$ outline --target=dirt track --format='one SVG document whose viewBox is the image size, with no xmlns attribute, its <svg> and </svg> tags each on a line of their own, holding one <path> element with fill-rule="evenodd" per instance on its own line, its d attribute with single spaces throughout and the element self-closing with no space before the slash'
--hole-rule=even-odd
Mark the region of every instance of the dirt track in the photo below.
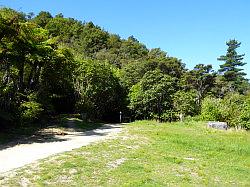
<svg viewBox="0 0 250 187">
<path fill-rule="evenodd" d="M 101 128 L 89 131 L 82 132 L 76 131 L 70 130 L 72 131 L 65 131 L 60 135 L 53 135 L 53 138 L 43 138 L 43 141 L 34 141 L 34 137 L 31 141 L 26 141 L 26 142 L 0 150 L 0 173 L 4 173 L 13 169 L 18 168 L 49 156 L 55 154 L 73 150 L 73 149 L 88 145 L 91 143 L 110 138 L 114 137 L 117 133 L 121 131 L 121 125 L 117 124 L 116 125 L 112 124 L 104 124 Z M 51 131 L 56 131 L 52 129 Z"/>
</svg>

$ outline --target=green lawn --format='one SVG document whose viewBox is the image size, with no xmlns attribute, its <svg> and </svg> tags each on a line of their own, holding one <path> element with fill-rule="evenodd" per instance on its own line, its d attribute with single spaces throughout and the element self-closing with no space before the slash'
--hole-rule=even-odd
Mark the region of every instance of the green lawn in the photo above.
<svg viewBox="0 0 250 187">
<path fill-rule="evenodd" d="M 99 143 L 45 159 L 36 164 L 30 165 L 13 172 L 6 177 L 0 177 L 0 185 L 13 186 L 28 184 L 32 186 L 164 186 L 168 185 L 173 186 L 191 186 L 198 185 L 221 186 L 250 186 L 250 136 L 249 132 L 241 131 L 237 132 L 233 131 L 222 131 L 206 128 L 204 123 L 168 123 L 160 124 L 156 122 L 148 121 L 140 121 L 126 125 L 123 132 L 116 138 Z"/>
</svg>

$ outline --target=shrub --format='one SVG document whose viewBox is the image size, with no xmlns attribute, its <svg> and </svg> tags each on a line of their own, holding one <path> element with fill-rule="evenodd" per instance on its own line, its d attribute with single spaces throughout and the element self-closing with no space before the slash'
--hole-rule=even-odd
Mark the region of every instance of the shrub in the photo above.
<svg viewBox="0 0 250 187">
<path fill-rule="evenodd" d="M 195 92 L 193 91 L 186 91 L 188 92 L 182 91 L 177 91 L 174 95 L 173 103 L 175 111 L 179 114 L 183 114 L 184 116 L 188 116 L 188 115 L 192 116 L 196 114 L 197 114 L 198 108 L 199 108 L 196 102 L 196 98 L 197 96 Z"/>
<path fill-rule="evenodd" d="M 221 109 L 220 111 L 221 105 L 221 99 L 214 98 L 208 97 L 203 100 L 201 108 L 201 117 L 203 120 L 212 121 L 220 121 L 222 118 Z"/>
<path fill-rule="evenodd" d="M 241 95 L 237 93 L 233 93 L 226 96 L 222 99 L 210 98 L 206 98 L 203 100 L 201 112 L 201 116 L 203 120 L 212 121 L 223 121 L 227 122 L 230 127 L 232 127 L 250 129 L 250 98 L 249 94 L 248 96 Z"/>
<path fill-rule="evenodd" d="M 243 124 L 246 129 L 250 129 L 250 92 L 249 94 L 245 96 L 245 107 L 244 107 L 245 109 L 243 113 L 241 115 L 242 120 L 243 118 L 244 123 L 245 124 Z"/>
<path fill-rule="evenodd" d="M 244 121 L 241 117 L 245 110 L 245 102 L 244 97 L 245 96 L 234 93 L 235 94 L 230 94 L 225 97 L 224 98 L 221 103 L 221 107 L 220 109 L 222 116 L 222 120 L 227 122 L 229 126 L 236 127 L 242 126 Z"/>
<path fill-rule="evenodd" d="M 185 118 L 185 122 L 199 122 L 203 120 L 201 117 L 201 115 L 198 115 L 194 116 L 186 116 Z"/>
<path fill-rule="evenodd" d="M 161 116 L 161 117 L 163 121 L 170 121 L 168 122 L 177 121 L 179 119 L 179 115 L 178 112 L 177 112 L 173 110 L 170 109 L 168 110 L 163 111 L 162 115 Z"/>
<path fill-rule="evenodd" d="M 20 106 L 20 119 L 22 124 L 29 123 L 31 123 L 39 119 L 40 118 L 43 111 L 42 105 L 41 104 L 34 101 L 29 101 L 22 103 Z"/>
</svg>

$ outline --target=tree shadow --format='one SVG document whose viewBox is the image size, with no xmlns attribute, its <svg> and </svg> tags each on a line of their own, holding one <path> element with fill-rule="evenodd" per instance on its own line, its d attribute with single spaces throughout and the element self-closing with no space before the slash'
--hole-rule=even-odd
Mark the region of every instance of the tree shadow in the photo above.
<svg viewBox="0 0 250 187">
<path fill-rule="evenodd" d="M 109 132 L 104 131 L 106 130 L 114 128 L 119 128 L 121 127 L 117 124 L 113 124 L 95 123 L 84 122 L 80 119 L 76 118 L 64 118 L 63 120 L 57 121 L 59 120 L 54 121 L 48 126 L 44 128 L 36 128 L 32 129 L 27 133 L 25 130 L 20 132 L 16 132 L 11 135 L 7 142 L 0 144 L 0 151 L 4 149 L 10 148 L 18 145 L 38 143 L 45 143 L 58 142 L 67 141 L 77 136 L 104 136 L 108 134 Z M 101 130 L 101 132 L 97 131 Z M 9 133 L 11 132 L 6 132 Z"/>
<path fill-rule="evenodd" d="M 66 126 L 64 123 L 64 128 L 73 129 L 73 131 L 82 132 L 89 131 L 97 129 L 106 129 L 119 128 L 120 124 L 112 123 L 114 124 L 110 123 L 109 124 L 103 123 L 89 122 L 85 122 L 81 120 L 73 118 L 68 118 L 66 121 Z"/>
<path fill-rule="evenodd" d="M 20 134 L 16 134 L 12 135 L 12 137 L 7 142 L 0 145 L 0 150 L 1 150 L 13 147 L 19 145 L 25 144 L 42 143 L 59 142 L 66 141 L 67 139 L 68 138 L 60 137 L 58 135 L 51 133 L 41 133 L 39 130 L 32 135 Z"/>
</svg>

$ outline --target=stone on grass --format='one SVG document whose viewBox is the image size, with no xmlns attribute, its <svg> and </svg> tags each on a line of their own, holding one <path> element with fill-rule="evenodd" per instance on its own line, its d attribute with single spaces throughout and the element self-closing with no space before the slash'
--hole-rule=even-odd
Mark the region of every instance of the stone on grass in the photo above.
<svg viewBox="0 0 250 187">
<path fill-rule="evenodd" d="M 228 128 L 228 126 L 226 122 L 219 122 L 213 121 L 209 121 L 207 125 L 209 128 L 213 128 L 221 130 L 227 130 Z"/>
</svg>

